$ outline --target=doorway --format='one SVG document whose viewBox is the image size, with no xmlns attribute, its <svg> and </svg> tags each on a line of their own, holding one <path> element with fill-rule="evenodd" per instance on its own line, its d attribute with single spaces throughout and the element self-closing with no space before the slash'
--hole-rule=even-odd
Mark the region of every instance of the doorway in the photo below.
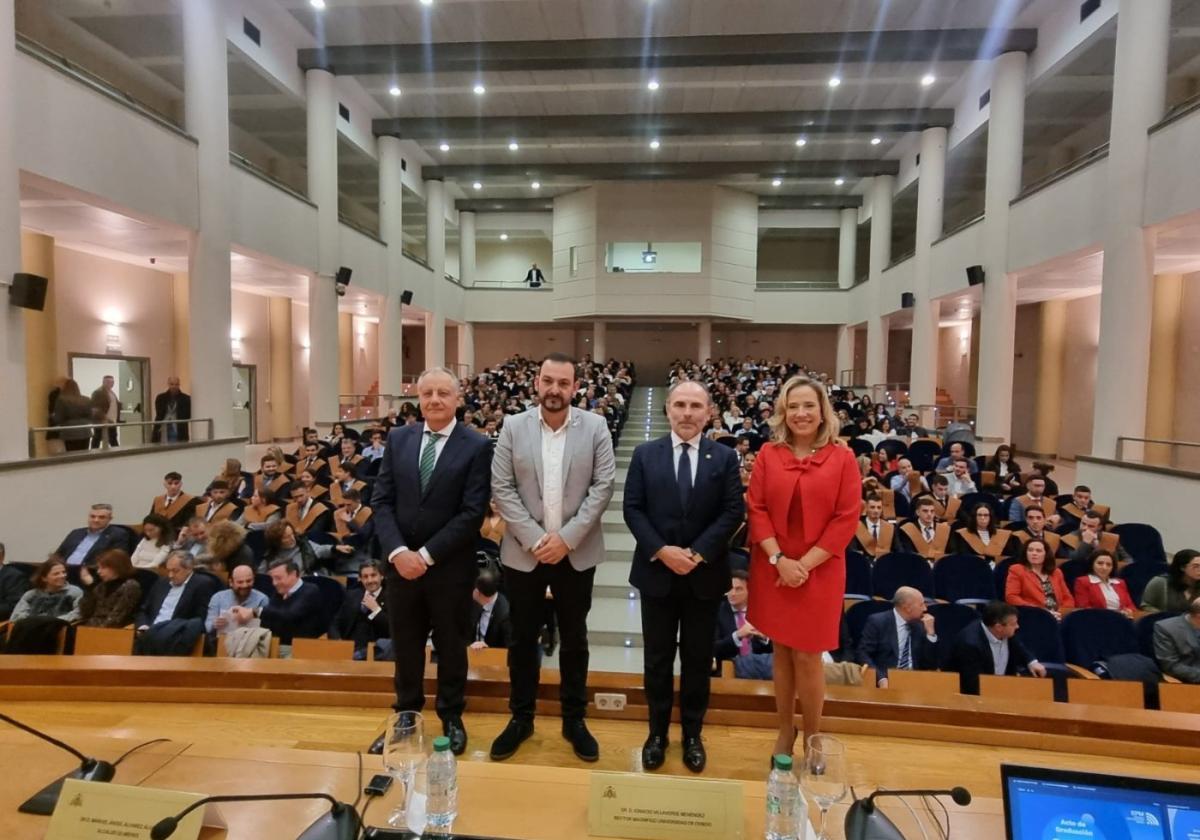
<svg viewBox="0 0 1200 840">
<path fill-rule="evenodd" d="M 112 376 L 115 383 L 114 387 L 120 403 L 120 419 L 121 423 L 136 424 L 147 420 L 146 408 L 149 404 L 150 363 L 148 358 L 74 353 L 68 353 L 69 376 L 77 382 L 83 395 L 88 396 L 101 387 L 104 376 Z M 148 427 L 139 425 L 122 426 L 116 430 L 117 446 L 142 446 L 149 438 Z M 107 446 L 108 437 L 101 436 L 101 441 Z"/>
<path fill-rule="evenodd" d="M 234 437 L 245 436 L 250 443 L 257 443 L 256 378 L 256 366 L 235 363 L 232 368 L 233 420 Z"/>
</svg>

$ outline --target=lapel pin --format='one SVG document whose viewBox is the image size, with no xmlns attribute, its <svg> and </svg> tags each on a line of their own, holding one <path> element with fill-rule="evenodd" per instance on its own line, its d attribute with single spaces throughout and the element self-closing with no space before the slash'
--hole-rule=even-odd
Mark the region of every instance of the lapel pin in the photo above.
<svg viewBox="0 0 1200 840">
<path fill-rule="evenodd" d="M 711 454 L 706 454 L 705 456 L 706 460 L 709 459 L 711 459 Z"/>
</svg>

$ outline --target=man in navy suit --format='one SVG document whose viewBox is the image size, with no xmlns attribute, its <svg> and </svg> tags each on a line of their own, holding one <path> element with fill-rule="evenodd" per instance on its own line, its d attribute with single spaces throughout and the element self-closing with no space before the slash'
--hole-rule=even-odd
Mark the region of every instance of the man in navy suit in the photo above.
<svg viewBox="0 0 1200 840">
<path fill-rule="evenodd" d="M 914 670 L 936 670 L 937 666 L 935 622 L 932 615 L 927 612 L 923 594 L 915 588 L 902 586 L 894 593 L 892 610 L 870 616 L 865 624 L 858 648 L 858 661 L 876 669 L 877 686 L 887 688 L 889 669 Z"/>
<path fill-rule="evenodd" d="M 949 670 L 960 673 L 960 691 L 964 694 L 978 694 L 980 674 L 1014 675 L 1024 668 L 1037 677 L 1046 677 L 1046 668 L 1032 656 L 1015 634 L 1019 628 L 1017 607 L 1001 601 L 991 601 L 983 607 L 981 621 L 970 624 L 960 632 L 954 642 Z"/>
<path fill-rule="evenodd" d="M 92 504 L 89 510 L 87 527 L 74 529 L 65 537 L 55 552 L 67 562 L 69 568 L 74 568 L 77 572 L 80 565 L 94 565 L 95 558 L 105 551 L 115 548 L 129 550 L 127 532 L 118 526 L 112 524 L 113 513 L 111 505 L 104 503 Z"/>
<path fill-rule="evenodd" d="M 267 628 L 285 645 L 291 645 L 294 638 L 319 638 L 330 629 L 325 608 L 318 585 L 302 581 L 298 564 L 291 560 L 277 560 L 270 565 L 269 574 L 276 593 L 266 606 L 253 609 L 253 615 L 260 618 L 263 627 Z M 247 610 L 247 607 L 234 607 L 234 611 Z"/>
<path fill-rule="evenodd" d="M 417 387 L 423 422 L 391 429 L 373 496 L 375 530 L 387 565 L 384 584 L 395 657 L 396 712 L 419 711 L 424 707 L 425 645 L 431 629 L 438 656 L 437 712 L 456 756 L 465 751 L 467 736 L 463 724 L 471 595 L 476 574 L 474 549 L 490 497 L 492 442 L 455 421 L 459 390 L 457 378 L 446 368 L 432 368 L 419 375 Z"/>
<path fill-rule="evenodd" d="M 669 436 L 638 445 L 633 455 L 625 485 L 624 519 L 637 541 L 629 582 L 640 591 L 644 647 L 644 681 L 649 711 L 649 734 L 642 751 L 643 767 L 654 770 L 664 762 L 673 698 L 673 667 L 678 636 L 681 668 L 680 697 L 684 764 L 694 772 L 702 772 L 707 758 L 700 736 L 709 697 L 709 684 L 718 609 L 731 584 L 727 544 L 745 514 L 738 459 L 732 449 L 705 439 L 702 432 L 712 405 L 708 390 L 700 383 L 686 380 L 677 383 L 668 391 L 666 409 L 672 431 Z"/>
</svg>

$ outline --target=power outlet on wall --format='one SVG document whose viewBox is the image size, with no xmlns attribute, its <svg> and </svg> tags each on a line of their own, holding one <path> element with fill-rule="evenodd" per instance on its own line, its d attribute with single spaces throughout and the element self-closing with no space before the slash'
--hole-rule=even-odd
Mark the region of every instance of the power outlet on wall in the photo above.
<svg viewBox="0 0 1200 840">
<path fill-rule="evenodd" d="M 626 694 L 604 693 L 597 693 L 594 698 L 597 709 L 612 711 L 620 711 L 624 710 L 626 703 Z"/>
</svg>

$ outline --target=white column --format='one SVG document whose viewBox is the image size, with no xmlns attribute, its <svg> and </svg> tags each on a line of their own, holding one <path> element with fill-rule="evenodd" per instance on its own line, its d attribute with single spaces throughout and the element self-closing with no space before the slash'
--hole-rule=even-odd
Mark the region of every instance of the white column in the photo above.
<svg viewBox="0 0 1200 840">
<path fill-rule="evenodd" d="M 1013 51 L 997 57 L 993 63 L 986 169 L 984 237 L 982 261 L 986 274 L 981 306 L 977 402 L 977 436 L 994 441 L 1010 441 L 1011 431 L 1017 280 L 1007 274 L 1009 206 L 1020 190 L 1021 182 L 1027 54 Z"/>
<path fill-rule="evenodd" d="M 913 405 L 935 405 L 937 384 L 939 305 L 931 296 L 931 250 L 933 242 L 941 235 L 943 219 L 945 167 L 947 131 L 943 126 L 924 129 L 921 136 L 914 265 L 914 287 L 915 303 L 909 380 L 910 400 Z"/>
<path fill-rule="evenodd" d="M 888 316 L 883 314 L 882 289 L 882 273 L 891 260 L 892 214 L 892 203 L 894 188 L 894 177 L 890 175 L 878 175 L 873 178 L 871 186 L 871 224 L 869 246 L 869 281 L 873 291 L 867 321 L 867 341 L 865 365 L 865 386 L 886 383 L 888 327 Z"/>
<path fill-rule="evenodd" d="M 442 302 L 445 268 L 445 194 L 443 181 L 425 181 L 427 230 L 427 261 L 433 272 L 431 311 L 426 316 L 425 336 L 426 352 L 426 367 L 445 366 L 445 316 Z"/>
<path fill-rule="evenodd" d="M 1143 228 L 1149 128 L 1162 118 L 1165 104 L 1171 4 L 1165 0 L 1121 0 L 1119 7 L 1111 125 L 1107 170 L 1107 217 L 1105 225 L 1098 366 L 1094 406 L 1093 455 L 1114 457 L 1118 436 L 1144 437 L 1152 326 L 1154 233 Z"/>
<path fill-rule="evenodd" d="M 853 369 L 853 352 L 855 328 L 849 325 L 841 325 L 837 327 L 836 342 L 836 363 L 833 375 L 833 382 L 838 385 L 842 384 L 843 372 Z M 852 378 L 846 385 L 854 384 Z"/>
<path fill-rule="evenodd" d="M 476 281 L 476 213 L 469 211 L 460 211 L 459 216 L 460 250 L 460 280 L 463 286 L 469 287 L 474 285 Z"/>
<path fill-rule="evenodd" d="M 313 69 L 306 72 L 307 104 L 307 168 L 309 197 L 318 207 L 318 272 L 309 278 L 308 289 L 310 355 L 308 424 L 318 421 L 332 421 L 338 419 L 338 340 L 337 299 L 332 278 L 339 265 L 338 240 L 339 232 L 337 182 L 337 103 L 333 75 L 325 70 Z"/>
<path fill-rule="evenodd" d="M 15 106 L 15 16 L 13 0 L 0 0 L 0 288 L 8 285 L 13 274 L 21 270 L 21 253 L 19 179 L 15 145 L 15 128 L 18 118 Z M 0 461 L 22 460 L 28 457 L 26 355 L 23 315 L 22 309 L 9 305 L 5 289 L 0 304 L 0 390 L 4 397 L 0 405 Z"/>
<path fill-rule="evenodd" d="M 476 367 L 475 362 L 474 329 L 473 323 L 467 322 L 458 325 L 457 330 L 458 352 L 458 358 L 460 366 L 465 366 L 463 371 L 467 374 L 473 373 Z"/>
<path fill-rule="evenodd" d="M 401 394 L 403 373 L 402 306 L 400 299 L 403 283 L 402 169 L 401 164 L 403 153 L 400 140 L 396 137 L 384 136 L 377 139 L 380 159 L 379 177 L 380 213 L 380 236 L 387 243 L 386 262 L 388 292 L 383 302 L 378 337 L 379 385 L 381 394 Z"/>
<path fill-rule="evenodd" d="M 183 4 L 185 123 L 188 132 L 197 139 L 198 177 L 198 228 L 189 236 L 188 341 L 193 418 L 212 417 L 215 438 L 233 434 L 231 365 L 232 355 L 228 333 L 231 316 L 230 278 L 231 238 L 229 219 L 229 143 L 227 57 L 224 14 L 221 5 L 201 0 L 187 0 Z"/>
<path fill-rule="evenodd" d="M 594 322 L 593 329 L 593 349 L 592 354 L 593 360 L 600 363 L 604 363 L 607 359 L 606 327 L 607 325 L 605 321 L 599 320 Z"/>
<path fill-rule="evenodd" d="M 697 354 L 696 363 L 701 364 L 707 359 L 712 357 L 712 324 L 710 320 L 701 320 L 698 324 L 698 337 Z"/>
<path fill-rule="evenodd" d="M 843 208 L 840 213 L 839 252 L 838 257 L 838 284 L 840 289 L 849 289 L 854 285 L 856 261 L 858 212 L 857 208 Z"/>
</svg>

